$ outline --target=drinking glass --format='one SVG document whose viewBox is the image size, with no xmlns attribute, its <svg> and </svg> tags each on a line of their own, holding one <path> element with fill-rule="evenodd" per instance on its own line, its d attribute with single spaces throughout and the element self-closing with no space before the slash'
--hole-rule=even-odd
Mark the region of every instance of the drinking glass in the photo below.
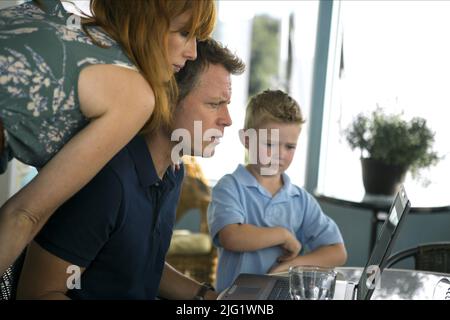
<svg viewBox="0 0 450 320">
<path fill-rule="evenodd" d="M 294 266 L 289 269 L 289 287 L 292 300 L 331 300 L 333 297 L 337 273 L 333 268 L 328 268 L 312 266 Z"/>
</svg>

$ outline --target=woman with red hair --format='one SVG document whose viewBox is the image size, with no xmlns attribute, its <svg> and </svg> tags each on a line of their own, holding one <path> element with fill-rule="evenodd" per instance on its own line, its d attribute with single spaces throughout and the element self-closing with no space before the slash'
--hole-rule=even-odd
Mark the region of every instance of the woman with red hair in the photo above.
<svg viewBox="0 0 450 320">
<path fill-rule="evenodd" d="M 141 130 L 152 131 L 171 122 L 169 105 L 176 100 L 177 90 L 173 75 L 183 67 L 186 61 L 196 59 L 196 41 L 207 38 L 213 30 L 216 14 L 213 0 L 91 0 L 91 16 L 80 17 L 68 14 L 59 0 L 35 0 L 18 6 L 0 10 L 0 170 L 5 170 L 8 161 L 13 158 L 39 168 L 39 174 L 0 208 L 0 275 L 13 262 L 58 207 L 81 188 L 121 149 Z"/>
</svg>

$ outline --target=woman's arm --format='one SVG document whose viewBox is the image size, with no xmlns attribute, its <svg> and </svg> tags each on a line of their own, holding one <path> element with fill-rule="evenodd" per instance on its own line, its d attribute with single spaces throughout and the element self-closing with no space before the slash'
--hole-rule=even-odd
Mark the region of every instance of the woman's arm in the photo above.
<svg viewBox="0 0 450 320">
<path fill-rule="evenodd" d="M 82 70 L 79 81 L 79 98 L 83 114 L 92 119 L 90 123 L 76 135 L 53 157 L 30 183 L 8 200 L 0 210 L 0 275 L 4 272 L 14 261 L 24 248 L 32 239 L 55 210 L 94 177 L 97 172 L 121 149 L 136 135 L 149 118 L 154 108 L 154 95 L 151 88 L 140 74 L 130 69 L 107 65 L 95 65 Z"/>
</svg>

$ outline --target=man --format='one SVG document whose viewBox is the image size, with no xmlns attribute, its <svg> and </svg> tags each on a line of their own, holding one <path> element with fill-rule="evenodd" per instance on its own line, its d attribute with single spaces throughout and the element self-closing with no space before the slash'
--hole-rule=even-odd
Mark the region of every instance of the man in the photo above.
<svg viewBox="0 0 450 320">
<path fill-rule="evenodd" d="M 231 93 L 231 83 L 230 74 L 240 74 L 244 69 L 244 63 L 212 39 L 198 44 L 198 58 L 185 66 L 177 76 L 180 88 L 179 102 L 175 108 L 172 128 L 160 128 L 155 132 L 137 136 L 84 188 L 58 210 L 29 247 L 18 289 L 18 298 L 35 299 L 153 299 L 157 296 L 169 299 L 216 298 L 217 294 L 197 282 L 182 275 L 164 261 L 170 242 L 178 198 L 184 171 L 182 166 L 177 170 L 173 170 L 173 161 L 182 154 L 213 154 L 205 150 L 214 148 L 225 127 L 232 125 L 228 110 Z M 210 129 L 217 133 L 207 141 L 192 141 L 203 138 L 194 134 L 196 120 L 202 124 L 202 137 Z M 172 141 L 171 136 L 175 129 L 185 132 L 182 142 Z M 172 151 L 181 145 L 176 154 Z"/>
</svg>

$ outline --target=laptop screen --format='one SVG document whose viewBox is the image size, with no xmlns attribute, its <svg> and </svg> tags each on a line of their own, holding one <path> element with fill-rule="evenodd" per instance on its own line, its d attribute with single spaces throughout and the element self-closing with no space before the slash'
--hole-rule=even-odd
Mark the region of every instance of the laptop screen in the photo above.
<svg viewBox="0 0 450 320">
<path fill-rule="evenodd" d="M 391 250 L 399 231 L 402 222 L 409 211 L 411 206 L 403 186 L 402 185 L 390 209 L 389 213 L 379 235 L 370 257 L 365 267 L 358 283 L 357 298 L 359 300 L 366 300 L 370 298 L 380 279 L 381 273 L 383 271 L 385 260 L 389 257 Z"/>
</svg>

